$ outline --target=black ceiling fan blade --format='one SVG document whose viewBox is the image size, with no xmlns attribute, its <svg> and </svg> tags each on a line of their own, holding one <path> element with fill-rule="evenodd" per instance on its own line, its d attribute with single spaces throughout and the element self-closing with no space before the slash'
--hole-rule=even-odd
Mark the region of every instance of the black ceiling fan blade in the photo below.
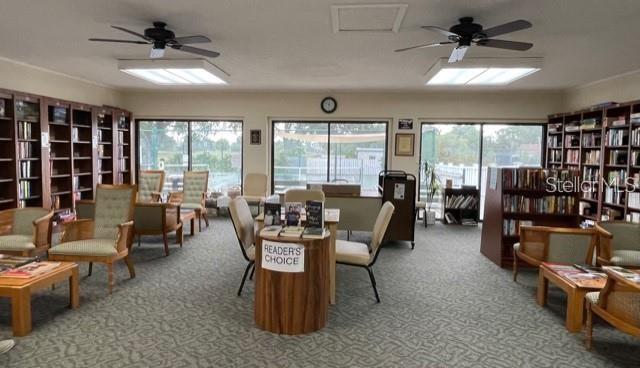
<svg viewBox="0 0 640 368">
<path fill-rule="evenodd" d="M 444 35 L 448 37 L 459 37 L 459 35 L 442 28 L 434 26 L 422 26 L 423 29 L 432 31 L 437 32 Z"/>
<path fill-rule="evenodd" d="M 122 40 L 111 39 L 95 38 L 90 38 L 89 41 L 102 42 L 124 43 L 137 44 L 144 44 L 146 45 L 150 43 L 148 42 L 142 41 Z"/>
<path fill-rule="evenodd" d="M 485 38 L 491 38 L 496 36 L 505 34 L 525 29 L 531 28 L 532 24 L 525 20 L 517 20 L 512 22 L 506 23 L 501 25 L 486 29 L 480 32 Z"/>
<path fill-rule="evenodd" d="M 201 35 L 197 35 L 195 36 L 176 37 L 171 41 L 177 44 L 184 44 L 182 45 L 191 44 L 206 43 L 210 43 L 211 41 L 208 37 Z"/>
<path fill-rule="evenodd" d="M 511 50 L 524 51 L 528 50 L 533 47 L 533 43 L 520 42 L 503 40 L 495 39 L 485 39 L 476 42 L 477 45 L 480 46 L 496 48 L 505 49 Z"/>
<path fill-rule="evenodd" d="M 435 43 L 420 45 L 410 47 L 399 49 L 393 50 L 396 52 L 401 52 L 416 49 L 424 48 L 435 47 L 443 45 L 452 44 L 456 42 L 441 42 L 439 43 Z"/>
<path fill-rule="evenodd" d="M 151 41 L 151 39 L 147 37 L 142 34 L 130 30 L 122 27 L 116 26 L 111 25 L 112 28 L 128 33 L 135 36 L 139 37 L 148 41 Z"/>
<path fill-rule="evenodd" d="M 191 53 L 207 57 L 214 58 L 218 57 L 220 54 L 217 52 L 188 46 L 186 45 L 174 44 L 169 46 L 174 49 L 176 49 L 182 51 Z"/>
</svg>

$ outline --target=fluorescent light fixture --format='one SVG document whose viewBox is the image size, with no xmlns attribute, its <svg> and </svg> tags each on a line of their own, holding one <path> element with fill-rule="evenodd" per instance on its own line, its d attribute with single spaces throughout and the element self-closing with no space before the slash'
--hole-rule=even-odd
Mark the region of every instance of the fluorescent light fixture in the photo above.
<svg viewBox="0 0 640 368">
<path fill-rule="evenodd" d="M 176 59 L 148 60 L 119 60 L 119 69 L 124 72 L 133 76 L 146 80 L 155 84 L 166 85 L 226 85 L 227 83 L 223 78 L 224 72 L 208 61 L 201 59 Z"/>
<path fill-rule="evenodd" d="M 466 59 L 461 63 L 453 64 L 446 63 L 446 59 L 439 60 L 427 73 L 427 80 L 426 85 L 435 86 L 467 85 L 478 86 L 506 85 L 526 76 L 541 70 L 541 58 L 505 59 L 490 59 L 478 58 L 473 60 Z"/>
</svg>

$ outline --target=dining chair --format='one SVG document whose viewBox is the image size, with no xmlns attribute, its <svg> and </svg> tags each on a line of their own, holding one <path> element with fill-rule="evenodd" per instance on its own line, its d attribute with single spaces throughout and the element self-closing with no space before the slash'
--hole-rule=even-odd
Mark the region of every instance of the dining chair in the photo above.
<svg viewBox="0 0 640 368">
<path fill-rule="evenodd" d="M 53 211 L 44 208 L 36 207 L 27 207 L 25 208 L 17 208 L 0 211 L 0 252 L 6 254 L 22 256 L 33 256 L 47 251 L 51 243 L 52 223 Z"/>
<path fill-rule="evenodd" d="M 140 171 L 138 178 L 138 187 L 137 202 L 161 202 L 161 195 L 164 184 L 165 174 L 164 170 L 146 170 L 144 171 Z"/>
<path fill-rule="evenodd" d="M 562 263 L 571 264 L 594 264 L 594 254 L 597 242 L 597 231 L 593 228 L 582 229 L 580 228 L 567 228 L 540 226 L 526 226 L 524 225 L 520 227 L 520 242 L 513 244 L 513 281 L 517 281 L 518 269 L 518 264 L 519 260 L 537 268 L 544 262 Z"/>
<path fill-rule="evenodd" d="M 183 178 L 183 190 L 180 192 L 174 192 L 170 193 L 168 202 L 173 203 L 179 203 L 182 210 L 194 210 L 198 221 L 198 230 L 201 231 L 201 220 L 204 219 L 206 226 L 209 226 L 205 201 L 208 184 L 209 171 L 185 171 Z"/>
<path fill-rule="evenodd" d="M 162 235 L 164 247 L 165 256 L 169 256 L 168 234 L 172 232 L 176 233 L 176 241 L 182 248 L 183 242 L 183 224 L 181 220 L 180 210 L 180 205 L 169 203 L 139 202 L 135 204 L 134 217 L 134 224 L 135 234 L 138 240 L 138 245 L 140 245 L 141 235 Z"/>
<path fill-rule="evenodd" d="M 365 268 L 368 272 L 377 303 L 381 302 L 380 301 L 372 268 L 376 261 L 380 252 L 383 239 L 395 208 L 391 202 L 387 201 L 383 205 L 380 210 L 376 219 L 373 230 L 372 238 L 369 246 L 364 243 L 341 240 L 336 240 L 336 263 L 341 264 Z"/>
<path fill-rule="evenodd" d="M 631 268 L 640 268 L 640 224 L 621 221 L 608 221 L 604 222 L 598 222 L 595 227 L 598 232 L 598 251 L 597 260 L 599 265 L 613 265 Z"/>
<path fill-rule="evenodd" d="M 267 195 L 267 191 L 268 179 L 267 175 L 259 173 L 248 173 L 245 177 L 243 184 L 243 193 L 242 195 L 250 206 L 253 205 L 259 207 L 265 200 Z"/>
<path fill-rule="evenodd" d="M 243 197 L 238 197 L 230 201 L 229 206 L 229 211 L 232 222 L 243 257 L 248 263 L 245 269 L 241 284 L 236 295 L 240 296 L 249 270 L 255 268 L 255 227 L 254 220 L 247 202 Z M 252 278 L 253 270 L 252 271 L 250 279 Z"/>
<path fill-rule="evenodd" d="M 137 189 L 136 185 L 109 185 L 99 184 L 96 189 L 96 195 L 93 219 L 83 219 L 64 223 L 63 233 L 61 243 L 50 248 L 48 252 L 49 260 L 56 261 L 89 262 L 89 274 L 91 274 L 93 262 L 106 263 L 108 274 L 108 291 L 112 293 L 113 283 L 113 262 L 123 259 L 127 266 L 131 278 L 135 278 L 135 272 L 133 264 L 130 258 L 130 252 L 134 231 L 133 215 Z"/>
<path fill-rule="evenodd" d="M 296 189 L 290 189 L 285 192 L 285 202 L 299 202 L 306 205 L 306 201 L 312 200 L 317 201 L 325 201 L 325 196 L 323 191 L 318 190 Z"/>
</svg>

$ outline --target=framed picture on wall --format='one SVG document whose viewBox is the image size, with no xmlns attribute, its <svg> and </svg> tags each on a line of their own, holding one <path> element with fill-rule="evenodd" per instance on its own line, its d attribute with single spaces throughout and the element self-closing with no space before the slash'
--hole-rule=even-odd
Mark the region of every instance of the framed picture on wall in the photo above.
<svg viewBox="0 0 640 368">
<path fill-rule="evenodd" d="M 415 134 L 411 133 L 397 133 L 395 137 L 395 156 L 414 156 L 414 146 Z"/>
<path fill-rule="evenodd" d="M 257 129 L 258 130 L 250 130 L 250 144 L 253 145 L 260 145 L 261 143 L 261 130 Z"/>
<path fill-rule="evenodd" d="M 398 129 L 403 130 L 412 130 L 413 128 L 413 119 L 399 119 L 398 122 Z"/>
</svg>

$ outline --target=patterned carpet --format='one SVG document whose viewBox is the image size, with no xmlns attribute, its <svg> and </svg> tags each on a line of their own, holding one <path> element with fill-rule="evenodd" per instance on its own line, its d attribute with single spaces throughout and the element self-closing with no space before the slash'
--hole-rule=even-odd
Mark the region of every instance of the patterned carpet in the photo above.
<svg viewBox="0 0 640 368">
<path fill-rule="evenodd" d="M 164 258 L 160 238 L 151 237 L 133 252 L 138 278 L 129 281 L 125 265 L 118 264 L 114 294 L 107 296 L 107 277 L 103 266 L 96 265 L 93 276 L 81 280 L 81 305 L 79 310 L 68 310 L 67 286 L 39 292 L 33 299 L 33 333 L 17 340 L 17 347 L 0 358 L 0 367 L 267 367 L 375 367 L 636 367 L 640 366 L 640 341 L 618 332 L 600 322 L 596 325 L 594 351 L 585 352 L 582 334 L 569 334 L 563 327 L 565 299 L 560 291 L 552 289 L 549 296 L 549 307 L 542 309 L 535 302 L 535 274 L 525 271 L 517 284 L 512 282 L 510 272 L 496 267 L 479 254 L 480 229 L 438 226 L 426 229 L 418 225 L 416 248 L 413 252 L 406 244 L 387 244 L 374 267 L 382 302 L 376 305 L 366 272 L 361 268 L 338 266 L 338 305 L 331 307 L 328 326 L 317 333 L 296 337 L 278 336 L 256 329 L 253 323 L 253 282 L 248 282 L 242 298 L 235 295 L 245 266 L 228 218 L 213 218 L 211 226 L 202 234 L 188 239 L 182 249 L 172 245 L 170 257 Z M 0 337 L 11 335 L 8 300 L 0 299 Z M 366 241 L 368 234 L 359 233 L 355 237 Z M 80 272 L 86 276 L 87 266 L 83 265 Z"/>
</svg>

